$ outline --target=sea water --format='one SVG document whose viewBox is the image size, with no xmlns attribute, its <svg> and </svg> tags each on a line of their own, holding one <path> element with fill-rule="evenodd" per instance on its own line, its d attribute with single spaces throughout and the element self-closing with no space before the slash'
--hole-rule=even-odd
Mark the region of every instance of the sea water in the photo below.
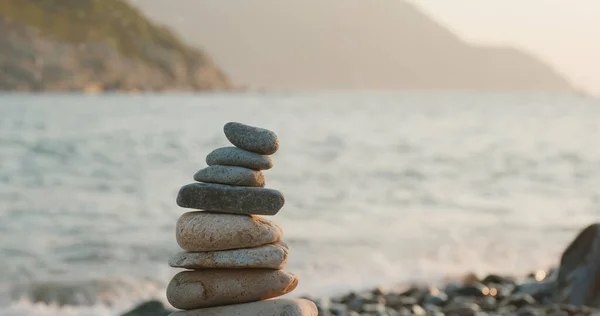
<svg viewBox="0 0 600 316">
<path fill-rule="evenodd" d="M 600 218 L 600 101 L 563 95 L 363 92 L 357 93 L 273 94 L 206 94 L 126 95 L 12 94 L 0 95 L 0 315 L 116 315 L 147 299 L 165 300 L 165 286 L 178 270 L 168 267 L 168 257 L 180 250 L 175 240 L 175 221 L 185 210 L 174 204 L 178 188 L 193 181 L 193 173 L 206 166 L 204 157 L 215 148 L 229 145 L 221 129 L 226 122 L 237 121 L 274 130 L 280 137 L 281 149 L 273 156 L 275 167 L 265 172 L 268 187 L 282 191 L 286 197 L 285 207 L 273 219 L 285 229 L 284 237 L 291 249 L 287 270 L 300 276 L 300 285 L 290 296 L 320 296 L 377 286 L 433 281 L 469 272 L 518 274 L 556 264 L 563 249 L 582 227 Z"/>
</svg>

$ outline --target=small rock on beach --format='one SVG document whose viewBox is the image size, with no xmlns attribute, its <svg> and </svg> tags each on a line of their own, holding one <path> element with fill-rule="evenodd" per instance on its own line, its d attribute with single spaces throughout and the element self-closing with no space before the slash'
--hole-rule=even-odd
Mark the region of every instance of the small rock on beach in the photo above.
<svg viewBox="0 0 600 316">
<path fill-rule="evenodd" d="M 189 269 L 203 269 L 226 268 L 256 268 L 281 269 L 286 265 L 288 256 L 288 246 L 282 242 L 251 248 L 206 252 L 185 252 L 179 253 L 170 259 L 169 266 L 174 267 Z"/>
<path fill-rule="evenodd" d="M 258 188 L 226 185 L 207 183 L 193 183 L 183 186 L 180 190 L 177 197 L 177 203 L 180 207 L 225 213 L 240 214 L 267 215 L 275 215 L 284 205 L 285 199 L 282 193 L 276 190 L 264 188 Z"/>
<path fill-rule="evenodd" d="M 268 300 L 242 304 L 238 304 L 216 307 L 195 310 L 181 311 L 170 314 L 172 316 L 236 316 L 240 315 L 249 316 L 318 316 L 316 305 L 311 301 L 304 299 L 271 299 Z"/>
<path fill-rule="evenodd" d="M 242 167 L 214 165 L 200 170 L 194 175 L 194 180 L 207 183 L 214 183 L 238 186 L 259 187 L 265 187 L 265 178 L 262 172 Z"/>
<path fill-rule="evenodd" d="M 257 216 L 246 215 L 226 214 L 207 212 L 186 212 L 178 220 L 176 226 L 176 239 L 181 248 L 187 251 L 194 252 L 226 250 L 257 247 L 277 242 L 281 240 L 283 233 L 282 229 L 275 223 Z"/>
<path fill-rule="evenodd" d="M 230 142 L 237 147 L 243 149 L 253 152 L 266 155 L 274 154 L 279 149 L 279 139 L 275 133 L 266 129 L 251 126 L 235 122 L 225 123 L 224 130 L 225 135 Z"/>
<path fill-rule="evenodd" d="M 206 156 L 206 162 L 209 166 L 216 165 L 223 165 L 244 167 L 255 170 L 267 170 L 273 168 L 273 159 L 269 156 L 251 152 L 237 147 L 223 147 L 214 150 Z"/>
<path fill-rule="evenodd" d="M 281 296 L 295 289 L 298 283 L 298 278 L 293 274 L 279 270 L 261 269 L 215 269 L 213 270 L 184 271 L 175 275 L 167 287 L 167 299 L 172 306 L 179 309 L 195 309 L 225 305 L 253 302 Z"/>
</svg>

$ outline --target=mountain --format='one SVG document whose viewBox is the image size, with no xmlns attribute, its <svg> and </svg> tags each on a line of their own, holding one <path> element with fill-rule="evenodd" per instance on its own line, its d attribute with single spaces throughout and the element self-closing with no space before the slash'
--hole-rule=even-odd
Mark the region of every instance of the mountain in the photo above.
<svg viewBox="0 0 600 316">
<path fill-rule="evenodd" d="M 478 46 L 466 42 L 412 5 L 402 0 L 294 0 L 278 1 L 256 0 L 168 0 L 131 0 L 150 16 L 176 29 L 191 42 L 204 47 L 237 83 L 268 89 L 302 90 L 311 89 L 417 89 L 498 91 L 503 90 L 572 92 L 571 84 L 550 66 L 528 53 L 515 48 Z"/>
<path fill-rule="evenodd" d="M 203 90 L 226 89 L 230 87 L 229 80 L 204 52 L 188 46 L 166 28 L 150 21 L 136 8 L 121 0 L 0 0 L 0 90 L 49 91 L 100 90 Z"/>
</svg>

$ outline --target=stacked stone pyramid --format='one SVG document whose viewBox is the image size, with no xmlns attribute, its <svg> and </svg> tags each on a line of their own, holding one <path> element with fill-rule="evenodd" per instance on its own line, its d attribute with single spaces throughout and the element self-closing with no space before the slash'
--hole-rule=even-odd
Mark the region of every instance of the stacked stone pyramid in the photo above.
<svg viewBox="0 0 600 316">
<path fill-rule="evenodd" d="M 217 148 L 206 157 L 207 167 L 197 172 L 193 178 L 198 182 L 182 186 L 177 197 L 177 205 L 194 210 L 183 214 L 176 223 L 176 238 L 179 245 L 184 251 L 174 256 L 169 263 L 172 267 L 188 269 L 175 275 L 167 287 L 167 299 L 174 307 L 183 310 L 170 314 L 180 316 L 317 316 L 317 310 L 314 304 L 308 300 L 275 298 L 295 290 L 299 279 L 293 274 L 282 270 L 287 262 L 289 247 L 282 241 L 283 230 L 276 224 L 258 215 L 271 216 L 277 214 L 285 202 L 283 194 L 276 190 L 264 188 L 266 179 L 261 171 L 274 167 L 270 156 L 278 150 L 279 140 L 275 133 L 268 130 L 233 122 L 224 125 L 225 136 L 235 147 Z"/>
</svg>

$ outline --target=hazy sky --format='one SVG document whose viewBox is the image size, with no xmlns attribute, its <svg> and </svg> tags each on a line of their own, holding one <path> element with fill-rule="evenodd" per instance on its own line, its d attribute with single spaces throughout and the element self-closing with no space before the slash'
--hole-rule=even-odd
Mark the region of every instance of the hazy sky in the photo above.
<svg viewBox="0 0 600 316">
<path fill-rule="evenodd" d="M 479 43 L 506 44 L 527 49 L 554 66 L 568 77 L 575 85 L 600 96 L 600 0 L 411 0 L 439 22 L 450 28 L 466 40 Z"/>
</svg>

